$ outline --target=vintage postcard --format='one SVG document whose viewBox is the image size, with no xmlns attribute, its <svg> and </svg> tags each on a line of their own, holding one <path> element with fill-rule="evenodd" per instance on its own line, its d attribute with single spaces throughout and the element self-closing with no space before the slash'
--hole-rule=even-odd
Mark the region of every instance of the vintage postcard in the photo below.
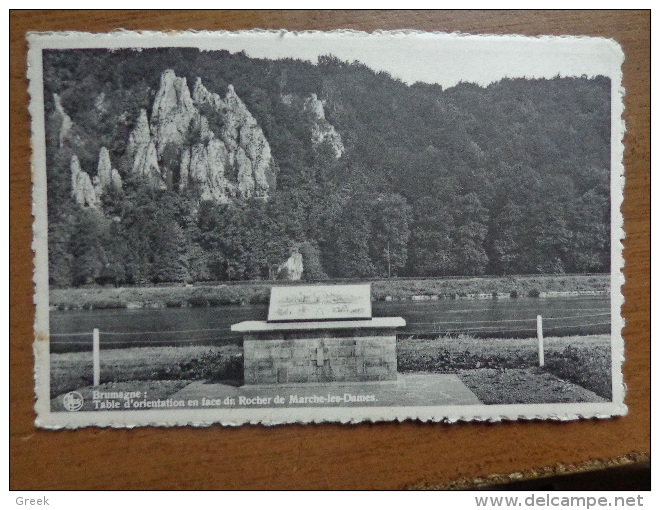
<svg viewBox="0 0 660 510">
<path fill-rule="evenodd" d="M 622 341 L 623 135 L 622 48 L 614 41 L 600 38 L 497 36 L 410 32 L 289 32 L 279 31 L 140 33 L 122 31 L 108 34 L 30 33 L 28 71 L 31 112 L 36 316 L 34 341 L 37 426 L 48 428 L 264 424 L 422 420 L 435 422 L 602 418 L 625 414 Z"/>
</svg>

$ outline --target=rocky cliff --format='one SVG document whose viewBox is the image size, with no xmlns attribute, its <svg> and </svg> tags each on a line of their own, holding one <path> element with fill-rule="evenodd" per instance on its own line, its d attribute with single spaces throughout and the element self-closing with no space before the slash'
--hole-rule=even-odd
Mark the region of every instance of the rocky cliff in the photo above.
<svg viewBox="0 0 660 510">
<path fill-rule="evenodd" d="M 122 189 L 122 180 L 118 170 L 112 167 L 109 152 L 106 147 L 102 147 L 99 154 L 96 177 L 93 180 L 95 191 L 98 197 L 107 189 L 111 187 L 118 189 Z"/>
<path fill-rule="evenodd" d="M 165 188 L 165 183 L 159 167 L 157 151 L 155 143 L 152 138 L 146 110 L 141 109 L 137 122 L 133 130 L 130 134 L 127 146 L 127 156 L 133 161 L 131 170 L 133 174 L 140 177 L 144 182 L 153 187 L 162 189 Z"/>
<path fill-rule="evenodd" d="M 340 158 L 345 150 L 340 134 L 336 131 L 335 127 L 326 120 L 324 107 L 326 103 L 319 99 L 316 94 L 311 94 L 305 101 L 304 108 L 311 116 L 313 121 L 312 126 L 312 142 L 315 144 L 320 144 L 327 141 L 331 146 L 335 153 L 335 158 Z"/>
<path fill-rule="evenodd" d="M 222 203 L 237 195 L 236 185 L 228 180 L 225 176 L 225 169 L 228 163 L 229 156 L 226 148 L 222 141 L 214 138 L 205 143 L 199 143 L 183 151 L 180 169 L 180 180 L 179 187 L 182 191 L 193 182 L 199 183 L 203 199 L 210 200 L 215 200 Z"/>
<path fill-rule="evenodd" d="M 73 198 L 79 205 L 83 206 L 96 207 L 97 203 L 97 199 L 96 192 L 92 183 L 90 176 L 81 168 L 78 157 L 74 155 L 71 159 L 70 169 L 71 171 L 71 182 L 72 190 L 71 194 Z"/>
<path fill-rule="evenodd" d="M 230 84 L 224 97 L 209 91 L 198 77 L 191 94 L 185 77 L 179 77 L 170 69 L 162 73 L 149 115 L 147 109 L 141 109 L 127 140 L 124 158 L 129 164 L 123 171 L 140 179 L 145 184 L 153 188 L 183 191 L 194 184 L 200 190 L 202 199 L 226 203 L 232 200 L 256 197 L 266 199 L 275 186 L 277 169 L 268 140 L 256 120 Z M 72 196 L 80 205 L 95 207 L 101 195 L 108 186 L 122 188 L 122 179 L 119 171 L 111 166 L 109 150 L 101 148 L 96 176 L 91 176 L 81 168 L 77 157 L 71 162 Z M 64 147 L 71 136 L 73 122 L 62 106 L 59 96 L 54 93 L 55 117 L 59 131 L 59 145 Z M 99 95 L 95 100 L 95 108 L 100 115 L 110 108 L 104 95 Z"/>
<path fill-rule="evenodd" d="M 161 75 L 159 88 L 153 103 L 151 118 L 151 131 L 158 156 L 161 157 L 169 144 L 179 149 L 184 146 L 190 129 L 191 120 L 199 114 L 193 103 L 185 77 L 177 77 L 173 70 L 167 70 Z"/>
<path fill-rule="evenodd" d="M 173 188 L 181 191 L 196 183 L 203 199 L 227 202 L 235 198 L 266 197 L 275 186 L 276 168 L 268 141 L 259 125 L 230 84 L 224 97 L 209 91 L 198 77 L 195 83 L 192 96 L 185 77 L 177 77 L 171 69 L 161 75 L 160 84 L 153 103 L 150 121 L 144 108 L 128 140 L 127 153 L 132 163 L 132 173 L 141 177 L 151 187 L 166 188 L 165 160 L 175 154 L 179 159 L 177 176 L 173 171 L 170 180 Z M 213 129 L 209 121 L 209 115 L 213 116 Z"/>
<path fill-rule="evenodd" d="M 122 188 L 122 180 L 117 169 L 113 168 L 111 162 L 109 152 L 106 147 L 102 147 L 99 154 L 97 169 L 96 175 L 92 177 L 82 169 L 79 160 L 77 156 L 72 156 L 70 165 L 71 175 L 72 196 L 79 205 L 87 207 L 96 207 L 99 203 L 102 195 L 107 189 L 112 187 L 118 189 Z"/>
<path fill-rule="evenodd" d="M 64 147 L 69 138 L 70 133 L 73 126 L 72 120 L 63 107 L 59 96 L 56 92 L 53 96 L 53 98 L 55 109 L 55 114 L 59 129 L 59 134 L 58 139 L 60 148 Z"/>
<path fill-rule="evenodd" d="M 267 198 L 268 193 L 275 185 L 276 168 L 268 141 L 259 125 L 230 84 L 224 97 L 209 91 L 198 77 L 194 86 L 192 97 L 193 103 L 198 110 L 196 115 L 192 117 L 192 124 L 199 141 L 184 152 L 181 163 L 180 176 L 180 187 L 185 188 L 191 181 L 195 181 L 200 185 L 204 197 L 224 201 L 236 197 L 244 198 L 255 197 Z M 202 112 L 206 112 L 214 117 L 215 132 L 209 126 L 209 119 Z"/>
<path fill-rule="evenodd" d="M 277 279 L 294 280 L 301 280 L 304 269 L 302 254 L 295 249 L 288 259 L 277 268 Z"/>
</svg>

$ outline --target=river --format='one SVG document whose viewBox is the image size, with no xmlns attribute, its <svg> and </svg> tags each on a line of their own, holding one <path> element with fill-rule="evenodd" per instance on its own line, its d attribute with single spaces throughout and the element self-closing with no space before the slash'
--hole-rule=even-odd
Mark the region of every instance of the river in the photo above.
<svg viewBox="0 0 660 510">
<path fill-rule="evenodd" d="M 610 332 L 610 296 L 580 296 L 570 297 L 470 300 L 444 300 L 417 302 L 411 301 L 373 302 L 373 316 L 402 316 L 408 325 L 399 332 L 407 334 L 455 336 L 465 334 L 482 337 L 528 337 L 536 335 L 536 316 L 542 315 L 544 336 L 561 336 Z M 232 324 L 247 320 L 266 320 L 267 305 L 249 305 L 200 308 L 185 308 L 55 311 L 50 312 L 51 352 L 91 350 L 92 329 L 99 328 L 101 348 L 119 348 L 139 346 L 176 345 L 216 345 L 226 343 L 241 343 L 241 336 L 229 331 Z"/>
</svg>

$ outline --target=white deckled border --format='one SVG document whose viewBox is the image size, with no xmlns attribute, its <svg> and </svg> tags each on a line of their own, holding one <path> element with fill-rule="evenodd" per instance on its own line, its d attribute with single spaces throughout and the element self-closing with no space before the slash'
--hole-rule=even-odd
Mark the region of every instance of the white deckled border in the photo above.
<svg viewBox="0 0 660 510">
<path fill-rule="evenodd" d="M 624 184 L 623 137 L 625 132 L 622 76 L 623 50 L 613 39 L 567 36 L 476 35 L 408 30 L 365 32 L 351 30 L 290 32 L 283 30 L 249 30 L 233 32 L 184 31 L 167 33 L 149 31 L 139 32 L 119 31 L 101 34 L 68 32 L 29 33 L 28 67 L 32 144 L 32 193 L 34 269 L 35 337 L 34 348 L 35 362 L 36 426 L 53 429 L 91 426 L 110 427 L 161 426 L 193 426 L 258 424 L 267 425 L 332 422 L 349 423 L 414 420 L 449 423 L 462 421 L 555 420 L 561 421 L 594 418 L 604 418 L 627 414 L 622 368 L 624 353 L 622 330 L 625 323 L 620 313 L 624 300 L 621 289 L 624 282 L 622 248 L 625 235 L 621 210 Z M 498 405 L 422 407 L 267 408 L 251 409 L 203 409 L 57 413 L 50 412 L 49 308 L 47 205 L 42 49 L 115 48 L 196 47 L 205 50 L 225 49 L 226 44 L 239 42 L 255 38 L 263 45 L 292 41 L 300 44 L 314 39 L 329 44 L 339 41 L 361 44 L 374 38 L 395 43 L 462 42 L 492 44 L 514 43 L 518 46 L 553 45 L 568 49 L 584 58 L 597 54 L 608 63 L 601 73 L 611 78 L 611 316 L 613 401 L 605 403 Z"/>
</svg>

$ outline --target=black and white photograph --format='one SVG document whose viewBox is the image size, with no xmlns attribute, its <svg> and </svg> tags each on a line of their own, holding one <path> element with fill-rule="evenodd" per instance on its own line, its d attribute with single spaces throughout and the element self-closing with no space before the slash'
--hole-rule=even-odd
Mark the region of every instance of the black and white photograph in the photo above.
<svg viewBox="0 0 660 510">
<path fill-rule="evenodd" d="M 410 32 L 251 32 L 30 34 L 29 68 L 32 126 L 36 325 L 34 343 L 37 425 L 44 427 L 309 423 L 414 420 L 451 422 L 476 420 L 605 418 L 625 414 L 621 307 L 623 151 L 621 49 L 614 41 L 599 38 L 488 36 Z"/>
</svg>

